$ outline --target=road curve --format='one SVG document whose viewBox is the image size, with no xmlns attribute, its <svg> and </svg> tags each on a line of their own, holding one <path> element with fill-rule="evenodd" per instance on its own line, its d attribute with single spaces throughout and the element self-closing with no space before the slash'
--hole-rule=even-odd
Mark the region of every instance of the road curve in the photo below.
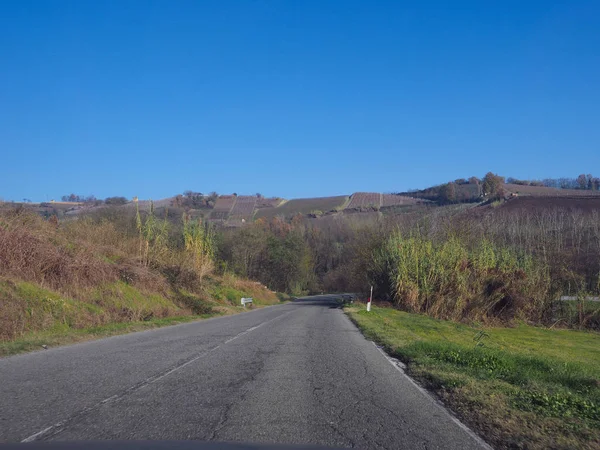
<svg viewBox="0 0 600 450">
<path fill-rule="evenodd" d="M 187 440 L 303 444 L 370 449 L 428 448 L 463 449 L 481 448 L 486 446 L 396 368 L 373 344 L 365 339 L 339 308 L 335 297 L 320 296 L 231 316 L 205 320 L 0 359 L 0 443 L 41 440 Z"/>
</svg>

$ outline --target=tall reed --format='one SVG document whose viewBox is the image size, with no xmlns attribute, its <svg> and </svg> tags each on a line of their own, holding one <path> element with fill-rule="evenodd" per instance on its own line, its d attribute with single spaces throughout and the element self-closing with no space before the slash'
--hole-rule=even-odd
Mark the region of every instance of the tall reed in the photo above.
<svg viewBox="0 0 600 450">
<path fill-rule="evenodd" d="M 167 244 L 168 230 L 169 223 L 166 217 L 162 220 L 157 219 L 153 202 L 151 200 L 149 213 L 144 216 L 140 214 L 139 205 L 136 201 L 136 223 L 139 239 L 139 257 L 143 266 L 148 267 L 152 262 L 157 262 L 161 255 L 168 252 Z"/>
<path fill-rule="evenodd" d="M 213 262 L 215 246 L 214 239 L 214 229 L 199 219 L 195 221 L 191 219 L 189 215 L 185 213 L 183 215 L 183 230 L 185 251 L 190 259 L 194 270 L 197 276 L 201 279 L 212 271 L 214 267 L 214 262 Z"/>
<path fill-rule="evenodd" d="M 467 318 L 479 320 L 494 317 L 540 320 L 546 311 L 551 289 L 551 282 L 547 266 L 543 263 L 535 260 L 528 254 L 495 244 L 487 239 L 482 239 L 474 245 L 469 246 L 457 237 L 451 236 L 437 242 L 421 235 L 417 231 L 407 236 L 396 230 L 374 256 L 376 266 L 389 271 L 388 275 L 394 291 L 394 300 L 401 307 L 410 311 L 423 312 L 436 317 L 457 320 Z"/>
</svg>

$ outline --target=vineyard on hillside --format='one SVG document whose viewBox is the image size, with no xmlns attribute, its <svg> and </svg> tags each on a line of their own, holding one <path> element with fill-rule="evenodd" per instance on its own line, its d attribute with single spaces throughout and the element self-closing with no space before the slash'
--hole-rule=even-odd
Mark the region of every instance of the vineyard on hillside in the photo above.
<svg viewBox="0 0 600 450">
<path fill-rule="evenodd" d="M 333 197 L 307 198 L 301 199 L 293 199 L 286 202 L 275 208 L 267 208 L 258 210 L 255 216 L 257 218 L 263 218 L 267 219 L 278 216 L 289 217 L 299 214 L 305 215 L 317 212 L 327 213 L 343 207 L 348 198 L 347 196 L 335 196 Z"/>
<path fill-rule="evenodd" d="M 381 206 L 382 198 L 381 200 L 382 195 L 379 193 L 356 192 L 352 195 L 351 200 L 349 204 L 346 209 L 356 209 L 373 208 L 377 209 Z"/>
<path fill-rule="evenodd" d="M 256 207 L 257 209 L 266 208 L 271 208 L 276 207 L 281 204 L 281 202 L 284 200 L 278 197 L 273 197 L 269 198 L 259 197 L 256 202 Z"/>
<path fill-rule="evenodd" d="M 593 197 L 600 196 L 600 191 L 575 189 L 564 189 L 542 186 L 531 186 L 515 184 L 505 184 L 505 191 L 521 195 L 528 195 L 542 197 L 540 196 L 557 197 Z"/>
<path fill-rule="evenodd" d="M 229 214 L 233 207 L 236 201 L 236 196 L 230 195 L 222 195 L 224 196 L 219 196 L 215 203 L 215 205 L 209 217 L 210 220 L 217 221 L 222 221 L 226 220 L 229 216 Z"/>
<path fill-rule="evenodd" d="M 421 202 L 417 199 L 405 196 L 394 194 L 383 194 L 382 207 L 402 206 L 411 205 L 415 205 Z"/>
<path fill-rule="evenodd" d="M 257 196 L 238 196 L 230 212 L 230 219 L 235 220 L 243 220 L 247 221 L 251 219 L 253 215 L 257 199 Z"/>
</svg>

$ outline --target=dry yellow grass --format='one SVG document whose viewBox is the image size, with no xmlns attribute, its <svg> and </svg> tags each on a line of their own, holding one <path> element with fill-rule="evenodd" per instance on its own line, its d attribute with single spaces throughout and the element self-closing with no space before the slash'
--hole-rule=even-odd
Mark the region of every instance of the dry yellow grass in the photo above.
<svg viewBox="0 0 600 450">
<path fill-rule="evenodd" d="M 276 295 L 258 283 L 240 279 L 232 275 L 218 276 L 202 272 L 202 278 L 184 249 L 177 246 L 177 239 L 169 245 L 165 243 L 160 253 L 155 253 L 152 260 L 139 255 L 139 238 L 118 228 L 116 224 L 106 220 L 97 221 L 87 218 L 61 223 L 55 219 L 46 220 L 37 215 L 21 211 L 0 214 L 0 340 L 12 340 L 40 332 L 60 334 L 68 330 L 79 330 L 117 323 L 147 321 L 178 316 L 188 316 L 237 311 L 240 297 L 255 297 L 258 305 L 275 303 L 279 301 Z"/>
</svg>

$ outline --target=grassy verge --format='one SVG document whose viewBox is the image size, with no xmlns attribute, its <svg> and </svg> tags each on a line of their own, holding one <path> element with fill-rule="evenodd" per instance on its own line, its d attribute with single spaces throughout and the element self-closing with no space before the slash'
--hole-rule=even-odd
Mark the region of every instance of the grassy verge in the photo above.
<svg viewBox="0 0 600 450">
<path fill-rule="evenodd" d="M 50 330 L 28 333 L 23 336 L 11 341 L 0 341 L 0 357 L 10 356 L 11 355 L 43 349 L 43 345 L 48 347 L 52 347 L 69 344 L 139 331 L 188 322 L 215 316 L 215 314 L 171 317 L 152 319 L 146 321 L 114 323 L 100 326 L 80 329 L 73 329 L 66 326 L 60 327 L 56 327 Z"/>
<path fill-rule="evenodd" d="M 362 305 L 355 305 L 345 310 L 367 337 L 383 345 L 387 351 L 407 364 L 409 374 L 438 395 L 459 417 L 482 435 L 493 445 L 500 448 L 597 448 L 600 441 L 600 333 L 566 330 L 550 330 L 523 325 L 513 328 L 486 328 L 470 326 L 391 309 L 374 307 L 369 314 Z"/>
<path fill-rule="evenodd" d="M 166 296 L 155 293 L 141 291 L 135 287 L 121 282 L 106 285 L 96 288 L 82 300 L 71 298 L 32 283 L 15 280 L 0 279 L 0 326 L 15 328 L 10 338 L 0 339 L 0 358 L 16 354 L 62 345 L 192 321 L 215 316 L 234 314 L 252 309 L 280 303 L 287 300 L 290 296 L 269 291 L 258 283 L 233 277 L 207 279 L 205 294 L 199 295 L 181 289 Z M 244 309 L 239 302 L 240 297 L 254 297 L 254 304 Z"/>
</svg>

